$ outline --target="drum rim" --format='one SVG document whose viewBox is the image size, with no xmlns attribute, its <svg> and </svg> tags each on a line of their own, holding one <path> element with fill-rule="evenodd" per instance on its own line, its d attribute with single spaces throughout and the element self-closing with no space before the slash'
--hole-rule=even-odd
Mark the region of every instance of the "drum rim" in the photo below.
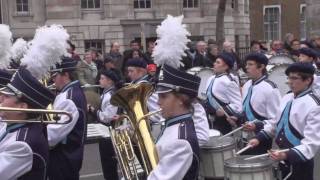
<svg viewBox="0 0 320 180">
<path fill-rule="evenodd" d="M 227 137 L 223 138 L 223 140 L 226 139 L 231 140 L 228 142 L 227 140 L 228 144 L 224 144 L 217 146 L 212 146 L 211 144 L 211 147 L 208 143 L 211 141 L 213 141 L 218 139 L 222 136 L 213 136 L 212 138 L 211 136 L 207 144 L 204 145 L 200 148 L 203 149 L 209 150 L 222 149 L 228 149 L 228 148 L 236 145 L 236 143 L 235 139 L 231 137 Z M 227 141 L 223 141 L 221 142 L 225 142 Z"/>
<path fill-rule="evenodd" d="M 249 169 L 262 168 L 273 167 L 271 166 L 275 163 L 270 158 L 266 157 L 257 159 L 257 160 L 261 159 L 260 160 L 259 162 L 253 162 L 248 161 L 248 164 L 240 164 L 242 163 L 237 164 L 235 163 L 235 159 L 237 159 L 241 158 L 241 159 L 243 162 L 245 158 L 252 157 L 252 155 L 243 155 L 241 156 L 235 157 L 228 159 L 224 161 L 224 167 L 227 168 L 235 170 L 236 169 L 243 169 L 241 170 Z"/>
</svg>

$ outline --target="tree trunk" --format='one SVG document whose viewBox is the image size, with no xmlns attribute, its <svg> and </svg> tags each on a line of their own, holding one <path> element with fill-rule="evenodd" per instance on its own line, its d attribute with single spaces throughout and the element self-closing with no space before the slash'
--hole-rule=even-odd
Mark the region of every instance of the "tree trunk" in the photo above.
<svg viewBox="0 0 320 180">
<path fill-rule="evenodd" d="M 219 50 L 222 50 L 222 46 L 224 41 L 225 41 L 224 26 L 224 18 L 226 7 L 227 0 L 219 0 L 218 11 L 217 9 L 216 24 L 216 39 L 218 46 Z"/>
</svg>

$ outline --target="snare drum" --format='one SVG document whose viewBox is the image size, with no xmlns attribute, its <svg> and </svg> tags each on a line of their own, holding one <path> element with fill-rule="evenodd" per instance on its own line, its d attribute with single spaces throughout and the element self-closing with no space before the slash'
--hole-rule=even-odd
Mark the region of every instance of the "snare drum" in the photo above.
<svg viewBox="0 0 320 180">
<path fill-rule="evenodd" d="M 274 180 L 273 171 L 273 166 L 272 166 L 274 162 L 270 158 L 266 157 L 250 160 L 244 160 L 244 159 L 252 156 L 241 156 L 233 158 L 232 158 L 225 161 L 224 164 L 225 179 L 230 180 Z"/>
<path fill-rule="evenodd" d="M 223 178 L 224 176 L 224 169 L 223 164 L 225 160 L 234 157 L 234 152 L 236 145 L 236 144 L 234 139 L 230 137 L 226 137 L 222 139 L 219 139 L 219 137 L 212 137 L 207 144 L 200 149 L 200 174 L 202 177 L 209 178 Z"/>
<path fill-rule="evenodd" d="M 206 90 L 207 80 L 208 82 L 209 78 L 214 74 L 214 72 L 212 68 L 204 67 L 195 67 L 188 70 L 187 69 L 187 73 L 194 75 L 195 75 L 201 78 L 201 80 L 198 92 L 198 97 L 201 98 L 204 96 L 205 96 L 207 88 Z"/>
<path fill-rule="evenodd" d="M 282 64 L 278 65 L 269 65 L 267 66 L 268 72 L 268 79 L 269 79 L 276 84 L 282 96 L 286 94 L 290 89 L 287 83 L 287 77 L 285 73 L 285 71 L 289 65 L 290 64 Z"/>
</svg>

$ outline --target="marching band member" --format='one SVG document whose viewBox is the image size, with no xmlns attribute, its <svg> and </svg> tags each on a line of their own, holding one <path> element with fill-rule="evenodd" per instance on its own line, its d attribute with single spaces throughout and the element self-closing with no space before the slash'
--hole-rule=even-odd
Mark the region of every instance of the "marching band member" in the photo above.
<svg viewBox="0 0 320 180">
<path fill-rule="evenodd" d="M 3 120 L 39 120 L 39 123 L 1 123 L 0 138 L 0 176 L 2 180 L 21 179 L 23 180 L 28 179 L 46 180 L 47 165 L 49 156 L 48 151 L 49 151 L 48 142 L 46 136 L 46 129 L 44 125 L 40 123 L 40 115 L 38 114 L 22 112 L 5 112 L 1 111 L 0 115 Z M 5 88 L 1 90 L 2 98 L 1 107 L 5 107 L 29 109 L 45 109 L 54 100 L 54 95 L 35 78 L 31 74 L 29 71 L 24 68 L 20 68 L 14 75 L 12 81 Z"/>
<path fill-rule="evenodd" d="M 0 88 L 5 87 L 10 81 L 12 77 L 12 74 L 10 73 L 6 70 L 4 70 L 0 69 Z"/>
<path fill-rule="evenodd" d="M 316 67 L 317 53 L 314 49 L 308 48 L 301 48 L 299 51 L 299 62 L 307 63 L 311 63 L 312 65 Z M 313 83 L 312 87 L 313 93 L 319 97 L 320 97 L 320 75 L 319 73 L 315 73 L 314 76 Z"/>
<path fill-rule="evenodd" d="M 163 70 L 163 79 L 158 82 L 156 91 L 159 96 L 158 104 L 162 109 L 162 115 L 165 119 L 165 125 L 156 144 L 159 157 L 159 162 L 155 169 L 148 175 L 148 180 L 185 179 L 196 179 L 198 175 L 199 159 L 199 146 L 191 112 L 192 105 L 191 104 L 195 97 L 196 98 L 200 82 L 200 78 L 178 70 L 167 65 L 164 65 Z"/>
<path fill-rule="evenodd" d="M 319 138 L 320 140 L 320 105 L 319 107 L 320 101 L 312 92 L 311 87 L 315 70 L 311 64 L 298 62 L 290 65 L 285 72 L 288 77 L 290 89 L 293 91 L 285 95 L 282 99 L 280 107 L 280 111 L 278 112 L 276 118 L 266 122 L 268 122 L 261 131 L 257 134 L 255 138 L 249 141 L 249 145 L 256 146 L 273 138 L 274 136 L 276 144 L 282 149 L 290 148 L 288 152 L 278 152 L 277 150 L 273 150 L 270 152 L 270 156 L 273 160 L 284 161 L 286 164 L 280 163 L 280 169 L 284 178 L 291 171 L 291 175 L 289 180 L 313 179 L 313 159 L 320 146 Z"/>
<path fill-rule="evenodd" d="M 88 105 L 89 113 L 93 113 L 97 117 L 98 121 L 102 122 L 105 124 L 110 124 L 112 121 L 117 119 L 118 107 L 111 105 L 110 100 L 112 95 L 115 91 L 121 87 L 121 78 L 119 74 L 112 70 L 105 70 L 101 72 L 100 77 L 99 83 L 101 88 L 103 88 L 103 92 L 101 96 L 101 105 L 100 109 L 96 110 L 93 106 Z M 117 161 L 115 157 L 115 154 L 111 138 L 104 138 L 99 140 L 99 150 L 100 154 L 103 173 L 105 180 L 114 179 L 118 179 L 117 166 Z"/>
<path fill-rule="evenodd" d="M 247 81 L 244 85 L 242 90 L 243 94 L 243 114 L 245 122 L 250 122 L 245 125 L 245 130 L 252 132 L 259 132 L 263 128 L 265 120 L 274 119 L 276 116 L 277 111 L 280 104 L 280 97 L 281 99 L 280 91 L 274 83 L 268 79 L 266 70 L 266 66 L 268 63 L 268 59 L 264 54 L 258 53 L 252 53 L 247 55 L 245 59 L 246 63 L 246 68 L 247 74 L 251 80 Z M 245 152 L 245 154 L 259 154 L 266 153 L 271 147 L 273 141 L 265 141 L 265 142 L 259 146 L 251 149 Z"/>
<path fill-rule="evenodd" d="M 70 58 L 62 58 L 62 63 L 57 65 L 56 69 L 52 70 L 52 77 L 56 87 L 59 92 L 53 104 L 53 108 L 56 110 L 65 110 L 72 113 L 72 120 L 70 123 L 61 125 L 48 125 L 47 127 L 49 146 L 50 144 L 50 157 L 48 174 L 49 180 L 64 180 L 79 179 L 79 174 L 82 164 L 84 147 L 84 143 L 86 123 L 86 113 L 87 105 L 85 97 L 79 81 L 76 78 L 76 69 L 77 61 Z M 66 121 L 65 116 L 61 116 L 60 122 Z"/>
<path fill-rule="evenodd" d="M 215 74 L 213 77 L 208 80 L 207 89 L 207 98 L 206 102 L 207 108 L 209 112 L 215 115 L 215 119 L 213 123 L 213 128 L 219 130 L 222 134 L 226 134 L 232 130 L 233 121 L 227 121 L 225 112 L 226 113 L 231 116 L 239 116 L 242 110 L 241 96 L 239 84 L 238 85 L 235 79 L 230 75 L 230 71 L 233 66 L 235 61 L 233 57 L 230 53 L 224 53 L 218 55 L 217 59 L 214 64 L 214 68 Z"/>
</svg>

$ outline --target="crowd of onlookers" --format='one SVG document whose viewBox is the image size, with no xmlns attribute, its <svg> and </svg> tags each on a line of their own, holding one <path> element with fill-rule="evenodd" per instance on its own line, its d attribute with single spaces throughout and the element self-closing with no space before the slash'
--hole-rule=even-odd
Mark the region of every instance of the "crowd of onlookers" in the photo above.
<svg viewBox="0 0 320 180">
<path fill-rule="evenodd" d="M 70 41 L 70 52 L 75 60 L 79 60 L 78 67 L 79 67 L 78 76 L 81 84 L 95 84 L 98 82 L 99 72 L 112 69 L 120 74 L 126 80 L 126 62 L 130 59 L 135 58 L 144 61 L 148 64 L 147 69 L 149 74 L 155 74 L 157 67 L 154 63 L 152 56 L 152 52 L 155 46 L 155 42 L 151 41 L 147 42 L 146 52 L 143 52 L 139 41 L 133 40 L 129 43 L 129 48 L 122 52 L 120 52 L 120 46 L 118 42 L 111 43 L 110 47 L 110 51 L 103 56 L 95 48 L 91 48 L 85 52 L 82 61 L 79 55 L 75 51 L 75 47 Z M 228 52 L 232 54 L 235 59 L 234 71 L 244 66 L 243 62 L 239 57 L 232 42 L 228 41 L 224 42 L 221 50 L 219 50 L 217 43 L 212 38 L 207 41 L 188 42 L 188 50 L 186 50 L 186 55 L 182 60 L 184 66 L 180 69 L 187 70 L 194 67 L 212 67 L 219 53 L 224 52 Z M 288 33 L 283 41 L 279 40 L 275 40 L 271 41 L 269 47 L 265 41 L 252 40 L 250 44 L 250 50 L 246 53 L 253 52 L 260 52 L 265 54 L 270 57 L 274 55 L 283 54 L 289 56 L 294 60 L 298 60 L 301 48 L 307 48 L 311 50 L 316 54 L 320 56 L 320 36 L 317 36 L 310 40 L 304 40 L 302 41 L 297 39 L 290 33 Z"/>
</svg>

